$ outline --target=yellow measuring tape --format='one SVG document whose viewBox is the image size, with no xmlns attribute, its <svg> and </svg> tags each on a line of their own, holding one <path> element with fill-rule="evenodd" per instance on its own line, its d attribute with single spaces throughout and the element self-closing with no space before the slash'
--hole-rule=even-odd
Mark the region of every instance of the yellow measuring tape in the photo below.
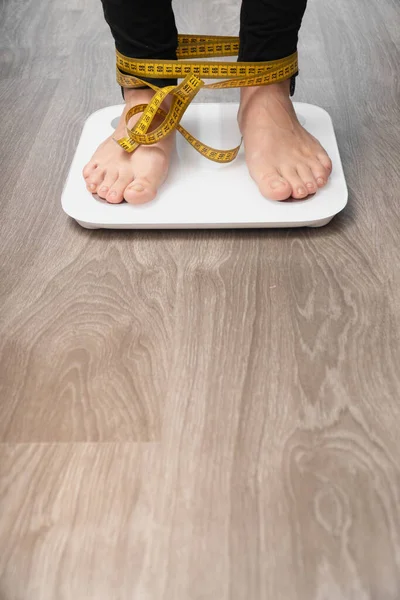
<svg viewBox="0 0 400 600">
<path fill-rule="evenodd" d="M 188 106 L 201 88 L 216 89 L 226 89 L 243 87 L 268 85 L 289 79 L 298 72 L 298 58 L 297 53 L 279 60 L 260 62 L 193 61 L 186 59 L 235 56 L 239 53 L 239 38 L 226 36 L 196 36 L 178 35 L 177 60 L 150 60 L 129 58 L 116 51 L 116 72 L 119 85 L 126 88 L 135 88 L 147 86 L 154 90 L 155 94 L 149 103 L 138 105 L 130 109 L 126 115 L 127 136 L 116 141 L 128 152 L 132 152 L 142 145 L 153 145 L 176 129 L 180 132 L 187 141 L 201 154 L 211 160 L 222 163 L 228 163 L 235 159 L 240 149 L 240 145 L 230 150 L 219 150 L 202 143 L 181 126 L 180 122 Z M 142 79 L 142 77 L 155 78 L 184 78 L 181 84 L 160 88 Z M 168 113 L 160 107 L 163 101 L 170 94 L 174 97 Z M 152 131 L 148 132 L 156 115 L 163 117 L 162 123 Z M 137 113 L 144 113 L 131 130 L 128 125 L 130 119 Z M 217 83 L 205 84 L 202 79 L 223 79 Z"/>
</svg>

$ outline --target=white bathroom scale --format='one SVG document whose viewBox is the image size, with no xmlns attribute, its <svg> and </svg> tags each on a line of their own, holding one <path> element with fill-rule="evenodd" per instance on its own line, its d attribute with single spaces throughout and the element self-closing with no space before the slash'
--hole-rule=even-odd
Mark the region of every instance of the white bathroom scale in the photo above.
<svg viewBox="0 0 400 600">
<path fill-rule="evenodd" d="M 332 121 L 328 113 L 322 108 L 304 103 L 293 103 L 302 125 L 319 140 L 333 161 L 333 171 L 327 186 L 306 200 L 274 201 L 264 198 L 249 175 L 245 162 L 243 145 L 235 161 L 224 165 L 210 161 L 202 156 L 177 132 L 176 152 L 173 157 L 168 178 L 160 190 L 156 199 L 145 205 L 110 204 L 87 191 L 82 174 L 83 168 L 101 142 L 113 133 L 115 125 L 123 109 L 123 105 L 110 106 L 95 112 L 86 120 L 62 195 L 62 206 L 65 212 L 82 226 L 88 228 L 162 229 L 217 228 L 273 228 L 309 226 L 314 227 L 324 226 L 346 206 L 348 194 Z M 218 149 L 229 149 L 239 145 L 240 137 L 237 120 L 238 103 L 191 103 L 182 120 L 182 124 L 190 133 L 203 142 Z"/>
</svg>

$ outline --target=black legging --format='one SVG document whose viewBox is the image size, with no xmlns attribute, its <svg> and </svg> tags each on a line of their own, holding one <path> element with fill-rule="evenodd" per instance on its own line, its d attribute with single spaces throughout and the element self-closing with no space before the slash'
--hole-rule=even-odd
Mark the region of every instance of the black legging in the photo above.
<svg viewBox="0 0 400 600">
<path fill-rule="evenodd" d="M 105 19 L 109 25 L 118 51 L 131 58 L 161 59 L 176 59 L 177 32 L 171 0 L 102 0 Z M 240 19 L 240 51 L 238 59 L 242 61 L 265 61 L 283 58 L 294 53 L 297 48 L 298 34 L 306 7 L 307 0 L 242 0 Z M 160 87 L 177 83 L 170 79 L 150 80 Z M 210 32 L 183 32 L 181 33 L 196 34 L 206 34 Z"/>
</svg>

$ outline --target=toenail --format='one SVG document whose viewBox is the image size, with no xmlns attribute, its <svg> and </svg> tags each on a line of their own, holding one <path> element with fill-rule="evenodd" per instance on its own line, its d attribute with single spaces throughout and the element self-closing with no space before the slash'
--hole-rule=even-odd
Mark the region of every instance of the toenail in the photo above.
<svg viewBox="0 0 400 600">
<path fill-rule="evenodd" d="M 300 187 L 298 188 L 298 192 L 300 195 L 304 195 L 306 192 L 306 190 L 304 188 Z"/>
<path fill-rule="evenodd" d="M 273 180 L 275 181 L 271 182 L 271 188 L 273 189 L 277 189 L 277 188 L 282 186 L 285 182 L 282 180 Z"/>
<path fill-rule="evenodd" d="M 320 185 L 324 185 L 325 183 L 324 179 L 321 177 L 320 176 L 317 180 L 317 183 Z"/>
<path fill-rule="evenodd" d="M 116 191 L 111 191 L 110 194 L 109 194 L 111 198 L 117 197 L 115 196 L 117 195 Z"/>
<path fill-rule="evenodd" d="M 308 184 L 307 182 L 307 186 L 309 189 L 313 189 L 314 188 L 314 184 L 310 182 Z"/>
<path fill-rule="evenodd" d="M 95 184 L 89 184 L 89 189 L 93 191 L 95 188 L 96 187 Z"/>
<path fill-rule="evenodd" d="M 100 189 L 100 193 L 104 193 L 103 194 L 107 193 L 108 189 L 107 187 L 103 187 Z"/>
<path fill-rule="evenodd" d="M 136 191 L 140 192 L 144 190 L 144 187 L 140 184 L 135 184 L 131 186 L 131 190 L 132 189 Z"/>
</svg>

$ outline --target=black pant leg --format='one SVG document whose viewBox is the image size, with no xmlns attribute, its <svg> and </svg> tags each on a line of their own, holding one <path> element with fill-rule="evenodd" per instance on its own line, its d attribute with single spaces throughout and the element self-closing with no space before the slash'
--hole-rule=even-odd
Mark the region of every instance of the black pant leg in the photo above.
<svg viewBox="0 0 400 600">
<path fill-rule="evenodd" d="M 283 58 L 294 53 L 297 48 L 298 34 L 306 7 L 307 0 L 242 0 L 240 20 L 240 46 L 239 61 L 265 61 Z"/>
<path fill-rule="evenodd" d="M 131 58 L 158 59 L 176 59 L 177 39 L 177 32 L 171 0 L 101 0 L 105 18 L 111 30 L 118 51 Z M 170 79 L 146 79 L 160 87 L 177 84 L 176 80 Z"/>
<path fill-rule="evenodd" d="M 240 19 L 240 49 L 238 61 L 266 61 L 279 59 L 292 55 L 297 49 L 298 35 L 306 8 L 307 0 L 242 0 Z M 291 79 L 290 94 L 293 95 L 295 91 L 295 81 L 297 73 Z"/>
<path fill-rule="evenodd" d="M 240 19 L 240 49 L 238 61 L 266 61 L 279 59 L 292 55 L 297 49 L 298 35 L 306 8 L 307 0 L 242 0 Z M 291 81 L 291 96 L 295 90 L 295 80 L 296 74 Z"/>
</svg>

